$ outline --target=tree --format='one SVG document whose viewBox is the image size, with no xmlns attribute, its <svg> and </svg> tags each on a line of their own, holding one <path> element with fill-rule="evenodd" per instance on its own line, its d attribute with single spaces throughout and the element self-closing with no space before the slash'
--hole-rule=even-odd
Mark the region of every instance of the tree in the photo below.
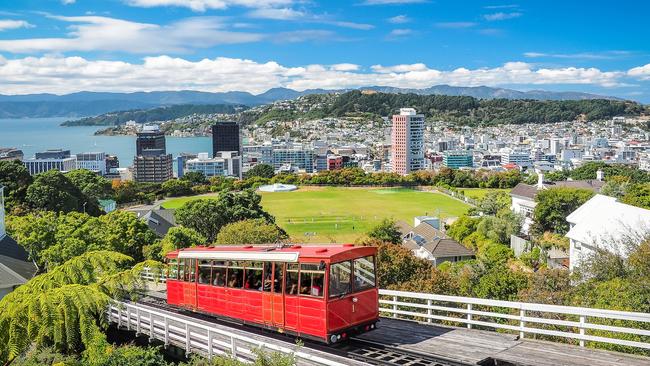
<svg viewBox="0 0 650 366">
<path fill-rule="evenodd" d="M 375 226 L 368 232 L 368 236 L 373 239 L 394 244 L 400 244 L 402 241 L 402 234 L 397 227 L 394 221 L 389 219 L 385 219 Z"/>
<path fill-rule="evenodd" d="M 92 215 L 99 215 L 101 210 L 96 199 L 87 196 L 62 173 L 54 170 L 51 170 L 37 175 L 32 184 L 27 189 L 26 202 L 34 208 L 48 210 L 58 212 L 70 212 L 72 211 L 85 212 Z"/>
<path fill-rule="evenodd" d="M 191 171 L 183 174 L 183 176 L 179 179 L 182 180 L 187 181 L 191 183 L 193 185 L 199 185 L 206 184 L 208 181 L 205 176 L 203 172 L 197 171 Z"/>
<path fill-rule="evenodd" d="M 621 199 L 621 202 L 635 206 L 650 209 L 650 184 L 635 184 L 628 187 L 626 192 Z"/>
<path fill-rule="evenodd" d="M 231 223 L 222 227 L 217 236 L 215 244 L 235 245 L 240 244 L 259 244 L 276 243 L 287 238 L 286 232 L 273 223 L 269 223 L 262 219 L 249 219 Z"/>
<path fill-rule="evenodd" d="M 489 191 L 480 201 L 476 209 L 486 215 L 496 215 L 500 211 L 509 207 L 511 199 L 508 193 L 503 191 Z"/>
<path fill-rule="evenodd" d="M 377 262 L 377 274 L 378 284 L 380 288 L 386 288 L 395 285 L 399 285 L 409 281 L 413 281 L 427 276 L 433 268 L 432 264 L 429 261 L 415 257 L 410 250 L 402 246 L 370 239 L 362 244 L 367 245 L 373 245 L 378 247 Z"/>
<path fill-rule="evenodd" d="M 229 223 L 249 219 L 255 219 L 259 218 L 263 219 L 268 223 L 274 223 L 275 219 L 261 208 L 261 197 L 251 190 L 246 190 L 241 192 L 222 192 L 217 199 L 200 199 L 187 202 L 177 210 L 175 214 L 178 222 L 182 225 L 193 229 L 202 235 L 210 242 L 214 242 L 217 235 L 223 226 Z"/>
<path fill-rule="evenodd" d="M 106 198 L 112 196 L 113 192 L 112 191 L 111 182 L 98 174 L 85 169 L 77 169 L 64 174 L 85 196 L 95 200 Z"/>
<path fill-rule="evenodd" d="M 257 164 L 254 166 L 245 173 L 245 178 L 258 177 L 267 178 L 271 178 L 276 174 L 272 165 L 266 164 Z"/>
<path fill-rule="evenodd" d="M 4 193 L 8 209 L 23 202 L 25 198 L 28 188 L 32 182 L 32 178 L 24 165 L 19 161 L 0 161 L 0 186 L 4 186 Z"/>
<path fill-rule="evenodd" d="M 193 247 L 206 244 L 207 242 L 206 238 L 195 230 L 187 227 L 178 226 L 170 228 L 160 244 L 161 244 L 160 256 L 163 257 L 168 253 L 175 250 L 185 248 Z"/>
<path fill-rule="evenodd" d="M 447 232 L 448 235 L 453 238 L 459 242 L 463 242 L 465 238 L 475 232 L 477 226 L 480 221 L 480 218 L 474 218 L 467 216 L 462 216 L 451 224 Z"/>
<path fill-rule="evenodd" d="M 183 196 L 192 194 L 192 184 L 189 180 L 175 179 L 171 179 L 162 183 L 162 189 L 167 196 L 173 196 L 171 197 L 179 196 Z"/>
<path fill-rule="evenodd" d="M 161 269 L 160 265 L 150 262 L 140 264 L 128 269 L 133 260 L 129 257 L 118 253 L 105 251 L 87 253 L 69 260 L 49 272 L 35 277 L 0 300 L 0 363 L 10 361 L 28 349 L 32 341 L 37 347 L 52 346 L 58 351 L 66 353 L 83 351 L 84 359 L 91 365 L 103 365 L 110 347 L 103 332 L 106 325 L 104 319 L 106 307 L 112 296 L 121 296 L 143 290 L 144 283 L 139 274 L 144 265 Z"/>
<path fill-rule="evenodd" d="M 568 231 L 569 227 L 566 217 L 572 212 L 588 200 L 594 195 L 593 191 L 584 189 L 564 188 L 553 188 L 540 191 L 535 198 L 537 203 L 533 214 L 534 220 L 533 231 L 539 234 L 549 231 L 560 234 L 564 234 Z"/>
</svg>

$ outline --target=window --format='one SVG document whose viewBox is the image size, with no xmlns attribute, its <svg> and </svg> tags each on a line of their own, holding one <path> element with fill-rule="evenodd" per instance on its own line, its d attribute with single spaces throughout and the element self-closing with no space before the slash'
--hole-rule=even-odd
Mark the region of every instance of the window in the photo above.
<svg viewBox="0 0 650 366">
<path fill-rule="evenodd" d="M 226 283 L 227 262 L 223 261 L 213 261 L 212 275 L 211 281 L 213 286 L 225 287 Z"/>
<path fill-rule="evenodd" d="M 279 263 L 275 263 L 274 266 L 274 292 L 277 293 L 281 294 L 282 292 L 283 278 L 284 268 L 284 264 Z"/>
<path fill-rule="evenodd" d="M 300 273 L 300 294 L 303 295 L 322 297 L 324 290 L 324 280 L 325 274 L 324 270 L 319 270 L 319 264 L 301 264 Z"/>
<path fill-rule="evenodd" d="M 178 278 L 178 260 L 176 259 L 170 259 L 168 264 L 167 273 L 167 277 L 168 279 L 177 280 Z"/>
<path fill-rule="evenodd" d="M 351 292 L 351 264 L 350 260 L 345 262 L 338 263 L 330 265 L 329 292 L 329 296 L 332 297 L 342 296 Z"/>
<path fill-rule="evenodd" d="M 191 282 L 195 282 L 196 260 L 194 259 L 186 259 L 185 262 L 185 281 Z"/>
<path fill-rule="evenodd" d="M 243 288 L 243 281 L 244 271 L 243 262 L 231 261 L 229 263 L 227 275 L 228 280 L 226 285 L 230 288 Z"/>
<path fill-rule="evenodd" d="M 185 260 L 183 259 L 179 259 L 178 262 L 178 279 L 182 281 L 184 281 L 185 265 Z"/>
<path fill-rule="evenodd" d="M 263 262 L 245 262 L 245 275 L 244 288 L 249 290 L 262 291 L 263 269 Z"/>
<path fill-rule="evenodd" d="M 201 260 L 199 261 L 198 282 L 200 284 L 210 284 L 211 282 L 211 261 L 207 260 Z"/>
<path fill-rule="evenodd" d="M 366 256 L 368 257 L 359 258 L 354 260 L 354 291 L 360 291 L 375 287 L 375 273 L 374 256 Z"/>
<path fill-rule="evenodd" d="M 297 295 L 298 293 L 299 268 L 299 264 L 295 263 L 287 263 L 286 278 L 286 285 L 285 290 L 287 295 Z"/>
</svg>

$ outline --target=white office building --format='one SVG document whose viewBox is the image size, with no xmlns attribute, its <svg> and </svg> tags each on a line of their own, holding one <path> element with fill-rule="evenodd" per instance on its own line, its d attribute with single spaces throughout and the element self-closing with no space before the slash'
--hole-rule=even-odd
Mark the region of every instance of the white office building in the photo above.
<svg viewBox="0 0 650 366">
<path fill-rule="evenodd" d="M 76 155 L 76 169 L 84 169 L 95 172 L 102 175 L 105 175 L 107 171 L 106 164 L 106 154 L 103 152 L 89 152 L 85 153 L 80 153 Z"/>
<path fill-rule="evenodd" d="M 515 164 L 522 168 L 526 168 L 532 166 L 532 162 L 530 156 L 530 152 L 526 151 L 518 151 L 506 148 L 500 151 L 501 159 L 501 165 L 505 166 L 509 164 Z"/>
<path fill-rule="evenodd" d="M 41 173 L 51 170 L 57 170 L 63 172 L 74 171 L 77 167 L 76 157 L 73 154 L 71 157 L 69 150 L 47 150 L 43 152 L 37 152 L 33 158 L 23 161 L 23 163 L 31 175 L 35 175 Z"/>
</svg>

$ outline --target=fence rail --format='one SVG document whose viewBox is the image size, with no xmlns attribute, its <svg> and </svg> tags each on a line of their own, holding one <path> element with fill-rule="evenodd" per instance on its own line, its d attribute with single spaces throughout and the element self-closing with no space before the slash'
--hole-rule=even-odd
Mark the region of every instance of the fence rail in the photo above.
<svg viewBox="0 0 650 366">
<path fill-rule="evenodd" d="M 550 337 L 554 340 L 574 341 L 584 348 L 586 342 L 596 342 L 650 350 L 650 314 L 645 313 L 530 303 L 430 294 L 379 289 L 379 304 L 381 316 L 414 320 L 423 320 L 429 323 L 461 324 L 470 329 L 476 326 L 485 329 L 502 330 L 518 333 L 521 339 L 534 335 Z M 165 278 L 159 274 L 146 270 L 141 274 L 145 279 L 165 282 Z"/>
<path fill-rule="evenodd" d="M 470 329 L 474 326 L 518 332 L 521 339 L 529 335 L 539 335 L 555 337 L 578 341 L 580 346 L 584 346 L 586 341 L 606 343 L 650 350 L 650 314 L 633 312 L 564 306 L 494 300 L 398 291 L 380 289 L 380 312 L 385 316 L 400 318 L 424 320 L 430 323 L 435 320 L 449 323 L 464 324 Z M 608 332 L 608 334 L 636 338 L 649 337 L 644 341 L 634 340 L 605 336 L 601 332 Z M 619 324 L 623 322 L 633 322 L 638 328 L 603 323 Z M 588 334 L 588 331 L 597 331 L 600 335 Z"/>
<path fill-rule="evenodd" d="M 263 337 L 257 338 L 246 336 L 169 312 L 157 310 L 136 303 L 124 302 L 114 302 L 108 307 L 108 321 L 116 323 L 120 328 L 124 327 L 139 334 L 147 335 L 151 339 L 157 339 L 164 342 L 165 346 L 172 344 L 182 348 L 188 353 L 192 352 L 201 354 L 210 358 L 214 356 L 228 356 L 244 362 L 255 361 L 257 349 L 288 354 L 293 354 L 297 361 L 312 365 L 345 366 L 346 364 L 301 349 L 297 346 L 289 347 L 273 342 Z"/>
</svg>

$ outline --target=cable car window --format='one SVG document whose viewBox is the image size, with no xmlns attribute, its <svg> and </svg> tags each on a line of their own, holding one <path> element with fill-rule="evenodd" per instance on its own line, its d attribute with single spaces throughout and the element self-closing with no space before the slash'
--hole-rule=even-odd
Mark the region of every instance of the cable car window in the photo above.
<svg viewBox="0 0 650 366">
<path fill-rule="evenodd" d="M 263 262 L 245 262 L 245 277 L 244 288 L 249 290 L 262 291 L 263 269 Z"/>
<path fill-rule="evenodd" d="M 360 291 L 375 287 L 375 273 L 374 256 L 368 256 L 360 258 L 354 260 L 354 291 Z"/>
<path fill-rule="evenodd" d="M 273 274 L 272 270 L 273 266 L 273 263 L 269 262 L 264 262 L 263 265 L 263 274 L 264 278 L 263 283 L 263 289 L 261 289 L 265 292 L 270 292 L 273 286 L 272 287 L 273 281 Z"/>
<path fill-rule="evenodd" d="M 183 259 L 179 259 L 178 264 L 178 269 L 179 273 L 178 275 L 178 279 L 182 281 L 184 280 L 185 267 L 185 260 Z"/>
<path fill-rule="evenodd" d="M 199 263 L 198 283 L 201 284 L 210 284 L 211 282 L 211 261 L 207 260 L 200 260 Z"/>
<path fill-rule="evenodd" d="M 227 277 L 228 278 L 227 285 L 230 288 L 243 288 L 243 284 L 244 268 L 242 262 L 234 261 L 229 262 Z"/>
<path fill-rule="evenodd" d="M 351 264 L 350 260 L 345 262 L 337 263 L 330 265 L 329 288 L 329 297 L 337 297 L 345 295 L 351 292 Z"/>
<path fill-rule="evenodd" d="M 177 280 L 178 278 L 178 260 L 176 259 L 170 259 L 168 264 L 167 273 L 167 277 L 168 279 Z"/>
<path fill-rule="evenodd" d="M 319 270 L 319 264 L 301 264 L 300 273 L 300 294 L 305 295 L 318 297 L 322 297 L 324 292 L 324 284 L 325 270 Z"/>
<path fill-rule="evenodd" d="M 185 276 L 185 281 L 194 282 L 195 282 L 196 268 L 196 259 L 189 259 L 185 261 L 186 265 Z"/>
<path fill-rule="evenodd" d="M 225 287 L 226 281 L 227 262 L 223 261 L 213 261 L 212 268 L 212 277 L 211 282 L 213 286 Z"/>
<path fill-rule="evenodd" d="M 286 285 L 285 290 L 287 295 L 298 295 L 299 275 L 299 264 L 295 263 L 288 263 L 286 271 Z"/>
<path fill-rule="evenodd" d="M 274 282 L 274 291 L 277 295 L 282 293 L 283 275 L 284 272 L 283 269 L 284 264 L 280 263 L 275 263 Z"/>
</svg>

